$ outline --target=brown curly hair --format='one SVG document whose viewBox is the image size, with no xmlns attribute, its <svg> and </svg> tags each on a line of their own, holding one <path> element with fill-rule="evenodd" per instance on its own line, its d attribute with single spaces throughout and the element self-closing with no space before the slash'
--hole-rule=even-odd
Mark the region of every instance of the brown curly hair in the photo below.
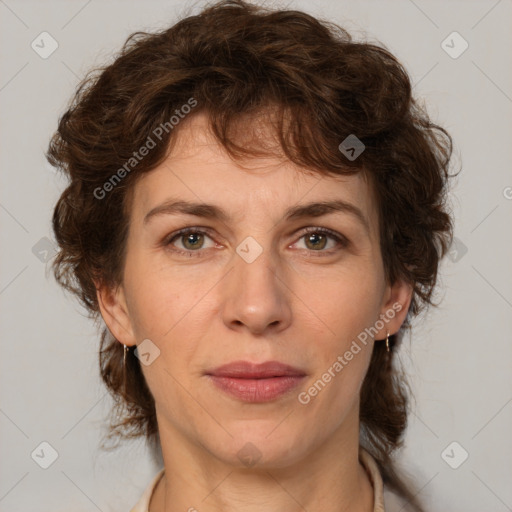
<svg viewBox="0 0 512 512">
<path fill-rule="evenodd" d="M 323 175 L 364 172 L 370 174 L 378 203 L 381 251 L 388 283 L 403 279 L 414 288 L 407 319 L 399 333 L 389 338 L 391 347 L 401 342 L 403 330 L 424 306 L 435 305 L 433 298 L 439 262 L 451 243 L 453 226 L 446 202 L 452 144 L 451 135 L 431 121 L 426 112 L 412 96 L 410 79 L 401 64 L 384 46 L 356 41 L 337 25 L 294 10 L 271 10 L 239 0 L 226 0 L 205 7 L 199 14 L 186 17 L 168 29 L 153 33 L 138 32 L 131 35 L 112 64 L 93 71 L 83 80 L 52 138 L 46 155 L 50 163 L 63 171 L 70 181 L 54 208 L 53 229 L 60 249 L 52 265 L 58 283 L 77 296 L 93 318 L 100 319 L 95 282 L 113 286 L 121 283 L 131 197 L 136 180 L 166 159 L 180 125 L 166 131 L 153 149 L 99 198 L 114 174 L 146 143 L 147 137 L 192 98 L 198 103 L 191 113 L 206 111 L 214 135 L 233 158 L 269 154 L 260 147 L 235 144 L 235 123 L 270 107 L 279 121 L 271 126 L 286 157 L 296 164 Z M 407 423 L 408 395 L 404 375 L 393 364 L 393 349 L 388 356 L 382 343 L 377 343 L 361 390 L 360 417 L 362 442 L 377 461 L 386 484 L 407 499 L 418 511 L 422 508 L 395 469 L 391 455 L 400 446 Z M 143 436 L 151 442 L 158 438 L 155 404 L 135 355 L 130 351 L 123 368 L 123 347 L 104 327 L 100 347 L 100 375 L 115 400 L 109 436 L 117 439 Z M 352 133 L 365 144 L 365 150 L 356 160 L 349 159 L 338 149 L 341 142 Z"/>
</svg>

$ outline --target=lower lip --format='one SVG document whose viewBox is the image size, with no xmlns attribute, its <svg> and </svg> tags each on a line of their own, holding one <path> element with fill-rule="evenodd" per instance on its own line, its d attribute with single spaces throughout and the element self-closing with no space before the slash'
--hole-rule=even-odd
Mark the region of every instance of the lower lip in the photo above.
<svg viewBox="0 0 512 512">
<path fill-rule="evenodd" d="M 276 399 L 287 393 L 300 384 L 304 376 L 287 376 L 256 379 L 246 379 L 227 377 L 214 376 L 210 375 L 209 377 L 216 386 L 228 394 L 242 401 L 254 403 L 271 401 Z"/>
</svg>

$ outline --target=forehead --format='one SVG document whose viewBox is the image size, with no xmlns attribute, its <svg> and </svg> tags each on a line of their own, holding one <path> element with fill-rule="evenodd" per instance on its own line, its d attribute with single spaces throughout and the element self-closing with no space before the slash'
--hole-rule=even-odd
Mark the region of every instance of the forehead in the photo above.
<svg viewBox="0 0 512 512">
<path fill-rule="evenodd" d="M 197 113 L 182 121 L 170 148 L 169 156 L 156 168 L 143 176 L 135 185 L 132 213 L 134 222 L 140 222 L 147 212 L 170 197 L 194 201 L 220 204 L 235 217 L 249 211 L 275 215 L 277 218 L 288 206 L 317 201 L 328 201 L 343 200 L 358 206 L 371 225 L 375 220 L 376 212 L 373 189 L 366 173 L 362 172 L 351 175 L 327 175 L 297 166 L 285 156 L 266 117 L 254 118 L 236 126 L 236 143 L 242 146 L 249 144 L 270 151 L 272 156 L 258 157 L 244 156 L 234 161 L 209 130 L 208 118 L 205 113 Z"/>
</svg>

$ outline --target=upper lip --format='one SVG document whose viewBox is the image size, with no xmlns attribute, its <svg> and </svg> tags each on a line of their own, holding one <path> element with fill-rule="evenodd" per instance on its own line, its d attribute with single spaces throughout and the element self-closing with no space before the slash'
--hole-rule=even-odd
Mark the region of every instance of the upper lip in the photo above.
<svg viewBox="0 0 512 512">
<path fill-rule="evenodd" d="M 246 361 L 236 361 L 220 366 L 205 374 L 219 377 L 224 377 L 252 379 L 277 377 L 288 376 L 304 376 L 305 372 L 292 366 L 276 361 L 269 361 L 257 364 Z"/>
</svg>

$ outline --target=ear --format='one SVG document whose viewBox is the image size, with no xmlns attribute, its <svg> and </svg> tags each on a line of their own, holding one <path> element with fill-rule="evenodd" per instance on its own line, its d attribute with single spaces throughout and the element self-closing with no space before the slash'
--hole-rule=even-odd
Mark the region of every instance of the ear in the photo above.
<svg viewBox="0 0 512 512">
<path fill-rule="evenodd" d="M 385 324 L 378 332 L 375 337 L 375 340 L 386 339 L 387 334 L 391 335 L 396 334 L 405 320 L 412 299 L 413 289 L 410 284 L 403 280 L 398 280 L 392 285 L 387 285 L 382 304 L 379 318 Z M 378 322 L 379 327 L 382 322 Z"/>
<path fill-rule="evenodd" d="M 120 284 L 114 289 L 104 284 L 101 284 L 95 281 L 97 293 L 97 298 L 100 312 L 107 327 L 114 337 L 120 342 L 129 346 L 134 346 L 136 338 L 133 331 L 132 324 L 129 314 L 123 288 Z"/>
</svg>

